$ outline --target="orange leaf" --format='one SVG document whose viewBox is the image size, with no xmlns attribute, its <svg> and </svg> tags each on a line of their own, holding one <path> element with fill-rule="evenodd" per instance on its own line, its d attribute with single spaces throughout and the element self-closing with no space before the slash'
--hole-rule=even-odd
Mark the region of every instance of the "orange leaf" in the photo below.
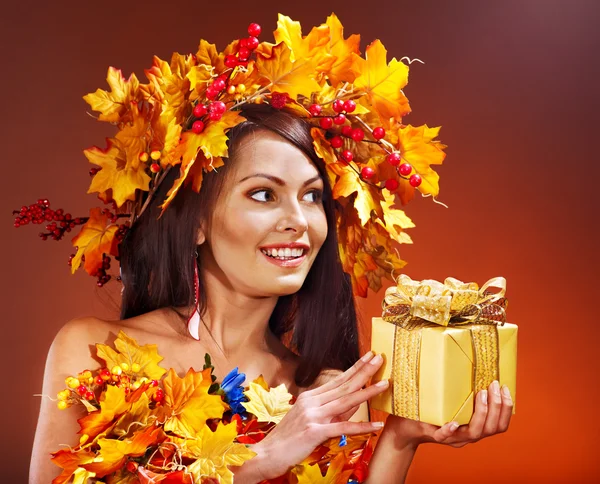
<svg viewBox="0 0 600 484">
<path fill-rule="evenodd" d="M 166 419 L 164 426 L 165 431 L 170 431 L 182 437 L 195 437 L 204 427 L 207 419 L 216 418 L 222 418 L 224 411 L 229 408 L 219 395 L 209 395 L 208 391 L 211 385 L 210 368 L 198 373 L 190 368 L 184 378 L 178 377 L 174 370 L 170 369 L 163 381 L 164 395 L 165 395 L 164 404 Z"/>
<path fill-rule="evenodd" d="M 101 215 L 101 209 L 97 207 L 90 210 L 90 218 L 83 226 L 79 234 L 72 239 L 73 246 L 78 247 L 77 252 L 72 260 L 71 267 L 73 274 L 81 264 L 81 260 L 84 254 L 85 258 L 84 268 L 88 274 L 93 275 L 102 265 L 102 260 L 103 254 L 107 254 L 118 255 L 115 243 L 116 242 L 115 235 L 118 229 L 118 225 L 113 225 L 107 226 L 108 222 L 108 215 Z"/>
<path fill-rule="evenodd" d="M 332 85 L 335 87 L 341 82 L 354 82 L 355 76 L 350 68 L 353 63 L 353 58 L 352 54 L 360 54 L 360 36 L 356 34 L 351 35 L 348 39 L 344 39 L 343 34 L 343 27 L 337 16 L 333 13 L 327 18 L 326 23 L 329 27 L 330 37 L 330 41 L 327 47 L 329 53 L 335 57 L 335 61 L 328 71 L 327 74 Z"/>
<path fill-rule="evenodd" d="M 341 196 L 347 198 L 354 193 L 356 193 L 356 198 L 354 205 L 359 215 L 360 221 L 363 226 L 370 220 L 372 211 L 375 211 L 376 215 L 380 217 L 382 216 L 381 202 L 382 196 L 378 189 L 369 185 L 360 179 L 359 175 L 350 168 L 345 167 L 333 190 L 333 197 L 337 198 Z"/>
<path fill-rule="evenodd" d="M 112 196 L 119 207 L 123 205 L 126 200 L 134 200 L 136 189 L 148 191 L 151 178 L 145 171 L 145 165 L 140 163 L 133 165 L 127 161 L 127 154 L 119 139 L 107 139 L 107 148 L 103 150 L 95 146 L 83 151 L 89 162 L 101 167 L 101 169 L 93 178 L 87 193 L 97 192 L 102 193 L 112 188 Z"/>
<path fill-rule="evenodd" d="M 313 91 L 317 91 L 321 88 L 315 79 L 317 65 L 313 58 L 298 58 L 293 62 L 291 58 L 291 52 L 289 48 L 285 43 L 281 42 L 272 48 L 271 57 L 266 57 L 257 52 L 256 66 L 265 80 L 269 82 L 271 91 L 286 92 L 291 98 L 295 100 L 299 94 L 309 97 Z"/>
<path fill-rule="evenodd" d="M 392 117 L 398 120 L 411 111 L 407 99 L 401 91 L 408 81 L 408 66 L 402 62 L 393 58 L 388 65 L 386 58 L 388 53 L 380 40 L 376 40 L 367 47 L 364 59 L 353 53 L 354 62 L 353 69 L 360 74 L 354 81 L 355 87 L 366 92 L 372 105 L 379 114 L 382 120 L 387 120 Z"/>
<path fill-rule="evenodd" d="M 120 416 L 129 410 L 131 403 L 127 402 L 124 389 L 109 385 L 103 393 L 100 402 L 100 410 L 92 412 L 78 420 L 81 428 L 79 433 L 87 435 L 92 439 L 115 423 Z"/>
<path fill-rule="evenodd" d="M 341 452 L 331 461 L 325 476 L 322 475 L 319 465 L 317 464 L 310 466 L 306 464 L 294 467 L 293 473 L 298 477 L 298 484 L 346 484 L 349 478 L 352 473 L 352 469 L 343 471 L 344 464 L 346 459 L 345 453 Z"/>
<path fill-rule="evenodd" d="M 135 74 L 131 74 L 129 79 L 125 80 L 120 69 L 109 67 L 106 80 L 111 88 L 111 93 L 98 88 L 94 93 L 88 94 L 82 98 L 90 105 L 93 110 L 100 112 L 99 121 L 118 122 L 130 108 L 131 102 L 137 100 L 139 86 L 139 82 Z"/>
<path fill-rule="evenodd" d="M 63 484 L 68 482 L 79 467 L 92 461 L 95 457 L 94 453 L 86 451 L 81 451 L 75 452 L 69 449 L 64 449 L 53 453 L 51 461 L 63 469 L 62 473 L 52 481 L 52 484 Z"/>
</svg>

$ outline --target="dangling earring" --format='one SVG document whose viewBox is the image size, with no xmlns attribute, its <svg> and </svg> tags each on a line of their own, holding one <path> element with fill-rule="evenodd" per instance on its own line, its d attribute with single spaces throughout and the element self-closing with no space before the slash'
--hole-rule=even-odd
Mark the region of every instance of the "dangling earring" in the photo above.
<svg viewBox="0 0 600 484">
<path fill-rule="evenodd" d="M 194 310 L 189 318 L 187 323 L 188 331 L 194 339 L 199 340 L 199 332 L 200 316 L 198 308 L 199 302 L 200 293 L 199 286 L 199 279 L 197 262 L 198 261 L 194 260 Z M 198 257 L 197 251 L 195 254 L 196 258 Z"/>
</svg>

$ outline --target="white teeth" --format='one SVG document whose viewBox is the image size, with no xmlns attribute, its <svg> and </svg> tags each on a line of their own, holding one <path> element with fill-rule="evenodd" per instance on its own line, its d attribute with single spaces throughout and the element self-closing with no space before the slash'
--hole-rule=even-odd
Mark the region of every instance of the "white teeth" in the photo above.
<svg viewBox="0 0 600 484">
<path fill-rule="evenodd" d="M 305 249 L 299 248 L 284 248 L 276 249 L 271 248 L 267 249 L 260 249 L 264 254 L 271 257 L 281 259 L 288 259 L 300 257 L 305 253 Z"/>
</svg>

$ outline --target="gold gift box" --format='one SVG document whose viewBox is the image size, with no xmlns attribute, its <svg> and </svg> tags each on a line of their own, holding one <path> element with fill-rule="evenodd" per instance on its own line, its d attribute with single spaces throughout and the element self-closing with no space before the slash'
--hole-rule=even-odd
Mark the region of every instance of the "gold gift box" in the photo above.
<svg viewBox="0 0 600 484">
<path fill-rule="evenodd" d="M 503 286 L 500 295 L 504 296 L 505 282 L 503 278 L 491 279 L 480 291 L 475 283 L 465 284 L 449 277 L 444 283 L 450 285 L 450 289 L 434 281 L 417 282 L 401 275 L 405 299 L 398 299 L 398 288 L 390 288 L 386 294 L 387 308 L 387 321 L 379 317 L 372 319 L 372 351 L 383 356 L 384 362 L 373 378 L 373 383 L 385 379 L 390 379 L 390 387 L 384 392 L 371 399 L 371 408 L 440 426 L 453 420 L 461 425 L 468 424 L 474 411 L 475 397 L 478 391 L 487 387 L 495 379 L 508 386 L 513 400 L 513 415 L 516 408 L 517 325 L 507 323 L 491 324 L 487 318 L 453 324 L 452 316 L 490 296 L 485 290 L 491 285 Z M 401 325 L 389 321 L 390 309 L 402 301 L 407 309 L 411 304 L 410 313 Z M 467 303 L 462 305 L 458 302 L 460 291 L 456 287 L 465 289 Z M 504 317 L 505 299 L 501 312 Z"/>
</svg>

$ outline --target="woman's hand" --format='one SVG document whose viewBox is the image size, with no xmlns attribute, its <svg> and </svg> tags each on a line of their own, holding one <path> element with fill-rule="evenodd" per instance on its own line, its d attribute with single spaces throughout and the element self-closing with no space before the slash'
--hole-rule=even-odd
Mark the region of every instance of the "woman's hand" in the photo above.
<svg viewBox="0 0 600 484">
<path fill-rule="evenodd" d="M 478 391 L 474 412 L 468 425 L 459 426 L 454 422 L 450 422 L 441 427 L 417 421 L 390 415 L 386 423 L 386 429 L 389 425 L 396 434 L 396 438 L 407 444 L 414 445 L 431 442 L 444 444 L 459 448 L 469 443 L 473 443 L 492 435 L 505 432 L 508 428 L 512 414 L 513 403 L 508 389 L 505 385 L 501 396 L 499 384 L 496 380 L 489 386 L 489 390 Z"/>
<path fill-rule="evenodd" d="M 380 355 L 373 358 L 373 354 L 369 352 L 348 370 L 319 387 L 301 393 L 292 407 L 279 424 L 275 426 L 266 438 L 252 447 L 260 463 L 259 473 L 263 479 L 271 479 L 282 475 L 309 455 L 315 448 L 326 440 L 344 434 L 349 435 L 362 434 L 377 431 L 384 425 L 380 422 L 352 422 L 348 420 L 356 411 L 362 403 L 385 390 L 388 386 L 387 379 L 380 385 L 373 385 L 366 388 L 362 388 L 381 365 L 383 360 Z"/>
</svg>

